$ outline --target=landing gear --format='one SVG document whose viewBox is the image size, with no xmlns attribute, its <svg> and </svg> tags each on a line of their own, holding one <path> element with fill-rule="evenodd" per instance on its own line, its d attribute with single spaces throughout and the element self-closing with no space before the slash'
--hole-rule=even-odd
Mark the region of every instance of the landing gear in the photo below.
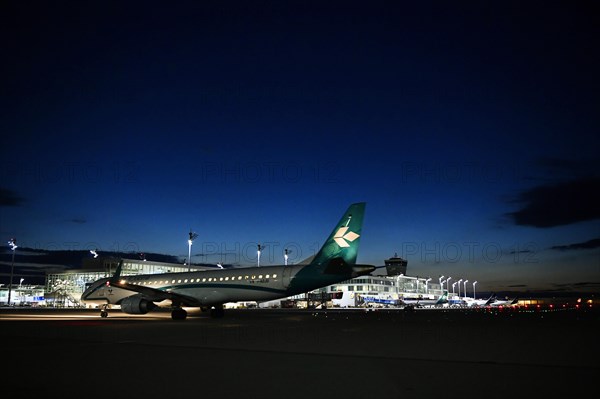
<svg viewBox="0 0 600 399">
<path fill-rule="evenodd" d="M 210 309 L 210 316 L 213 318 L 220 318 L 224 316 L 224 309 L 222 305 L 217 305 Z"/>
<path fill-rule="evenodd" d="M 187 317 L 187 311 L 179 307 L 173 309 L 171 315 L 173 320 L 185 320 Z"/>
<path fill-rule="evenodd" d="M 100 313 L 101 318 L 106 318 L 108 315 L 107 307 L 108 309 L 108 304 L 104 304 L 106 305 L 102 305 Z"/>
</svg>

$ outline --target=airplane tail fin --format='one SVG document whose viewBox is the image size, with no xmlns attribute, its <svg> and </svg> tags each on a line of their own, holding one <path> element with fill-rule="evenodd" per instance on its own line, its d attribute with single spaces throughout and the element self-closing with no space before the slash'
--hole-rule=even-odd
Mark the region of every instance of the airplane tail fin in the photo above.
<svg viewBox="0 0 600 399">
<path fill-rule="evenodd" d="M 446 290 L 444 290 L 442 295 L 441 295 L 436 303 L 437 304 L 442 304 L 447 302 L 448 300 L 448 291 Z"/>
<path fill-rule="evenodd" d="M 350 205 L 319 251 L 312 260 L 311 264 L 320 267 L 326 266 L 334 259 L 338 259 L 348 265 L 354 265 L 356 262 L 360 240 L 365 209 L 366 204 L 363 202 Z"/>
<path fill-rule="evenodd" d="M 356 203 L 349 206 L 321 248 L 314 257 L 302 262 L 302 268 L 295 276 L 288 288 L 289 292 L 305 292 L 319 286 L 324 286 L 347 279 L 369 274 L 375 270 L 375 266 L 356 264 L 365 208 L 365 203 Z"/>
</svg>

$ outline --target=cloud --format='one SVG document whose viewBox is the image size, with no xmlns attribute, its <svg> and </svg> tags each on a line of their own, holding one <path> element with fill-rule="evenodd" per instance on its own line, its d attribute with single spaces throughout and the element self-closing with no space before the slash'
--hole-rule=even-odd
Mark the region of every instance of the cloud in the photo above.
<svg viewBox="0 0 600 399">
<path fill-rule="evenodd" d="M 508 253 L 512 255 L 516 254 L 529 253 L 534 253 L 534 251 L 527 249 L 523 250 L 518 250 L 520 251 L 513 250 Z"/>
<path fill-rule="evenodd" d="M 569 244 L 567 245 L 559 245 L 553 246 L 549 249 L 564 251 L 576 250 L 585 249 L 592 249 L 600 247 L 600 238 L 595 238 L 597 239 L 592 239 L 585 242 Z"/>
<path fill-rule="evenodd" d="M 69 222 L 77 224 L 84 224 L 88 221 L 82 218 L 72 218 L 74 219 L 70 219 Z"/>
<path fill-rule="evenodd" d="M 0 187 L 0 206 L 21 206 L 21 205 L 24 201 L 24 199 L 18 196 L 14 191 L 6 189 Z"/>
<path fill-rule="evenodd" d="M 519 194 L 517 202 L 525 204 L 520 210 L 508 214 L 513 220 L 516 225 L 529 226 L 545 228 L 571 224 L 600 218 L 600 178 L 592 177 L 573 180 L 551 185 L 543 185 L 530 189 Z"/>
</svg>

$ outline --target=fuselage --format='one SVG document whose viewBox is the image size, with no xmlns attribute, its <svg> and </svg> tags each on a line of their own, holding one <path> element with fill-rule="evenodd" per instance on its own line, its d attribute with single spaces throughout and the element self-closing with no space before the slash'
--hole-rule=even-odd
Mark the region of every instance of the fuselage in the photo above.
<svg viewBox="0 0 600 399">
<path fill-rule="evenodd" d="M 121 276 L 119 280 L 123 282 L 166 292 L 175 293 L 189 299 L 187 306 L 209 306 L 228 302 L 245 301 L 264 301 L 286 297 L 338 282 L 354 276 L 322 275 L 306 272 L 307 265 L 293 265 L 291 266 L 272 266 L 226 269 L 177 273 L 152 274 Z M 139 293 L 121 288 L 110 284 L 110 277 L 94 282 L 82 295 L 82 300 L 89 303 L 110 304 L 118 304 L 125 298 Z"/>
<path fill-rule="evenodd" d="M 222 269 L 211 271 L 197 271 L 191 272 L 121 276 L 119 281 L 168 292 L 173 292 L 190 298 L 197 302 L 197 306 L 207 306 L 212 304 L 244 300 L 269 300 L 287 295 L 287 290 L 291 278 L 302 266 L 267 266 L 261 267 L 226 269 Z M 93 283 L 82 295 L 82 300 L 89 302 L 99 302 L 117 304 L 126 297 L 137 294 L 137 292 L 111 286 L 108 277 Z"/>
</svg>

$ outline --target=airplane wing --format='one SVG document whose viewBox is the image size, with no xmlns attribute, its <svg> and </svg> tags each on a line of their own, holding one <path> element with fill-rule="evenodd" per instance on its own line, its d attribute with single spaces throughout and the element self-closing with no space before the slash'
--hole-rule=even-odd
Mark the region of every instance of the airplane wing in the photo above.
<svg viewBox="0 0 600 399">
<path fill-rule="evenodd" d="M 185 306 L 201 306 L 194 298 L 168 291 L 164 291 L 157 289 L 121 281 L 113 282 L 112 280 L 109 285 L 113 286 L 131 291 L 137 292 L 140 294 L 146 299 L 152 302 L 159 302 L 168 299 L 175 303 Z"/>
<path fill-rule="evenodd" d="M 131 291 L 137 292 L 150 302 L 159 302 L 167 299 L 180 306 L 201 306 L 195 298 L 168 291 L 165 291 L 145 286 L 129 283 L 124 280 L 120 279 L 120 276 L 122 268 L 123 260 L 121 260 L 114 274 L 110 279 L 108 283 L 109 285 Z"/>
</svg>

